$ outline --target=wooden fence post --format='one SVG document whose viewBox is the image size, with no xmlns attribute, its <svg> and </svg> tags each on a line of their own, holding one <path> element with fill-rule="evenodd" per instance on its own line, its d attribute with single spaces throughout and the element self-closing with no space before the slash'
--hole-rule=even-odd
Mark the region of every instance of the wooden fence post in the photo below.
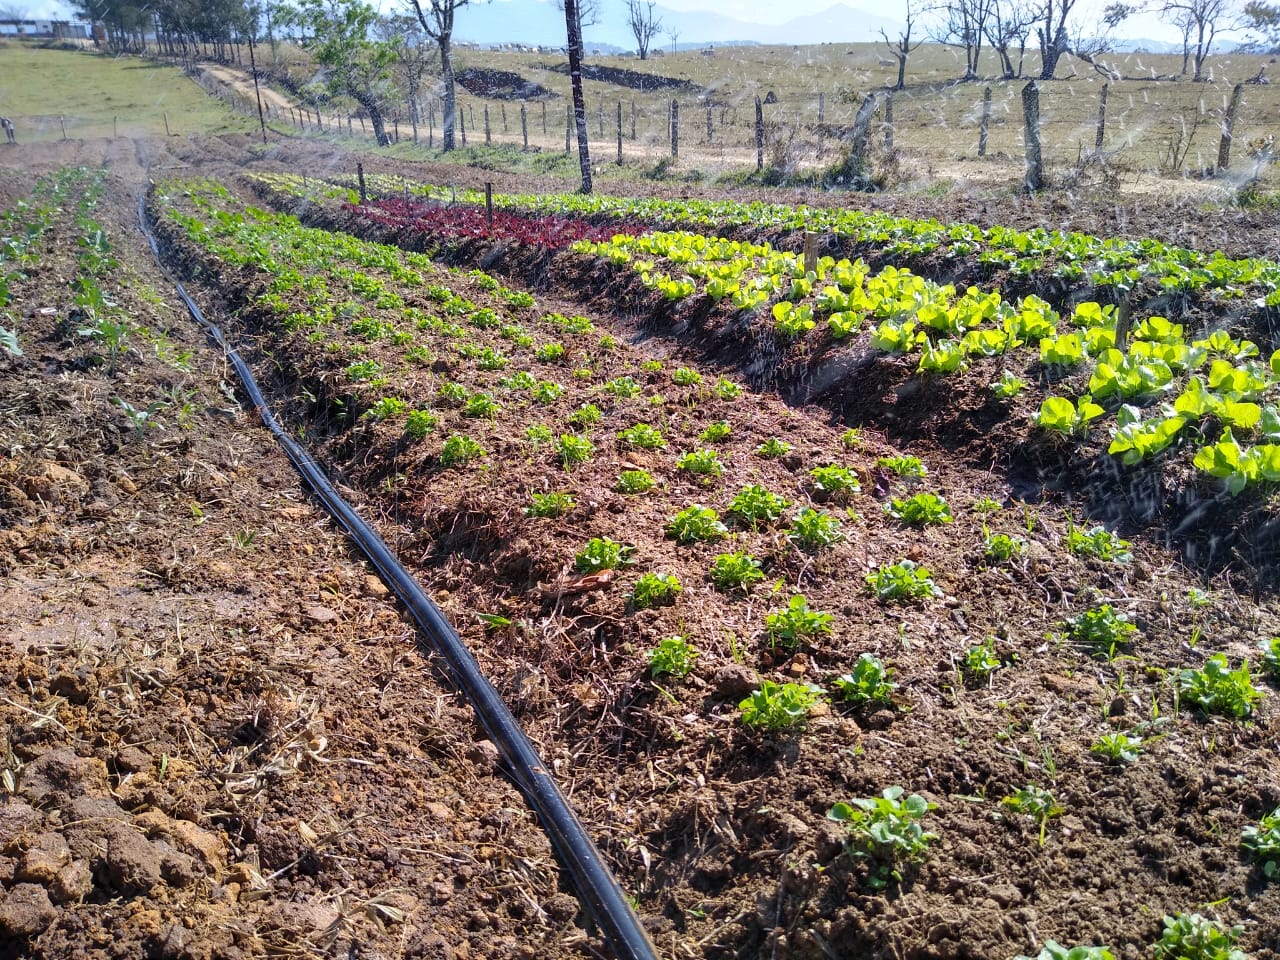
<svg viewBox="0 0 1280 960">
<path fill-rule="evenodd" d="M 764 133 L 764 125 L 763 120 L 762 101 L 758 95 L 755 99 L 755 137 L 757 157 L 757 171 L 763 171 Z"/>
<path fill-rule="evenodd" d="M 460 109 L 455 109 L 456 113 L 461 141 L 461 145 L 465 148 L 466 144 L 466 112 Z"/>
<path fill-rule="evenodd" d="M 893 112 L 894 102 L 893 91 L 887 92 L 885 103 L 885 116 L 884 147 L 887 152 L 892 152 L 894 149 L 894 119 Z"/>
<path fill-rule="evenodd" d="M 526 102 L 522 100 L 520 104 L 520 111 L 522 135 L 523 147 L 524 152 L 529 150 L 528 137 L 527 106 Z"/>
<path fill-rule="evenodd" d="M 674 100 L 671 101 L 670 116 L 671 149 L 673 159 L 678 159 L 679 153 L 679 112 L 678 101 Z"/>
<path fill-rule="evenodd" d="M 566 111 L 565 140 L 565 156 L 571 155 L 571 137 L 574 117 L 572 104 L 566 104 Z"/>
<path fill-rule="evenodd" d="M 357 172 L 359 187 L 360 202 L 363 204 L 367 201 L 367 196 L 366 185 L 362 163 L 357 163 Z"/>
<path fill-rule="evenodd" d="M 548 131 L 547 126 L 547 112 L 546 101 L 544 100 L 541 105 L 542 119 L 542 132 L 544 137 L 547 136 Z"/>
<path fill-rule="evenodd" d="M 988 85 L 984 90 L 978 149 L 978 157 L 986 156 L 991 107 L 991 89 Z"/>
<path fill-rule="evenodd" d="M 803 265 L 806 274 L 817 272 L 817 232 L 805 231 L 803 235 Z"/>
<path fill-rule="evenodd" d="M 1100 153 L 1103 148 L 1105 128 L 1106 112 L 1109 90 L 1109 84 L 1104 83 L 1100 92 L 1100 98 L 1095 140 L 1095 152 Z"/>
<path fill-rule="evenodd" d="M 712 112 L 712 107 L 709 103 L 706 107 L 706 143 L 711 144 L 713 137 L 713 129 L 712 125 L 713 121 Z"/>
<path fill-rule="evenodd" d="M 635 101 L 632 99 L 630 106 L 630 138 L 634 143 L 637 139 L 636 128 L 637 111 Z"/>
<path fill-rule="evenodd" d="M 488 104 L 485 104 L 483 108 L 484 133 L 486 146 L 491 145 L 491 130 Z"/>
<path fill-rule="evenodd" d="M 508 132 L 508 127 L 507 116 L 505 108 L 505 103 L 500 104 L 502 122 L 502 126 L 504 137 Z"/>
<path fill-rule="evenodd" d="M 1021 91 L 1024 113 L 1024 130 L 1026 165 L 1024 180 L 1024 191 L 1029 192 L 1039 191 L 1043 186 L 1043 167 L 1040 136 L 1040 120 L 1039 87 L 1035 80 L 1031 80 Z"/>
<path fill-rule="evenodd" d="M 434 104 L 428 109 L 428 148 L 433 150 L 434 144 L 434 125 L 435 119 Z"/>
<path fill-rule="evenodd" d="M 1233 89 L 1231 98 L 1223 120 L 1221 141 L 1219 147 L 1217 162 L 1217 172 L 1223 172 L 1229 167 L 1231 146 L 1233 138 L 1233 131 L 1236 113 L 1242 92 L 1242 84 L 1237 84 Z"/>
<path fill-rule="evenodd" d="M 617 103 L 617 163 L 620 167 L 623 163 L 623 113 L 620 99 Z"/>
<path fill-rule="evenodd" d="M 598 105 L 598 135 L 601 140 L 604 136 L 604 113 L 603 98 Z"/>
<path fill-rule="evenodd" d="M 493 203 L 492 196 L 493 186 L 492 182 L 485 181 L 485 204 L 487 229 L 491 231 L 493 223 Z"/>
</svg>

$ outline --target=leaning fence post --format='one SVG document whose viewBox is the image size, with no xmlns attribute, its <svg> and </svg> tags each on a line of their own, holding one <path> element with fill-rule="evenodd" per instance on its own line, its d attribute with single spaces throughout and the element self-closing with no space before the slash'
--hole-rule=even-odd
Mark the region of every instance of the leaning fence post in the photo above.
<svg viewBox="0 0 1280 960">
<path fill-rule="evenodd" d="M 1217 169 L 1220 173 L 1229 167 L 1230 155 L 1235 117 L 1242 91 L 1242 84 L 1237 84 L 1233 89 L 1232 95 L 1223 121 L 1222 132 L 1217 161 Z"/>
<path fill-rule="evenodd" d="M 988 85 L 984 90 L 978 149 L 978 157 L 986 156 L 991 107 L 991 89 Z"/>
<path fill-rule="evenodd" d="M 1106 112 L 1109 90 L 1109 84 L 1104 83 L 1101 89 L 1098 115 L 1095 139 L 1095 151 L 1100 153 L 1103 148 L 1105 128 Z"/>
<path fill-rule="evenodd" d="M 1031 80 L 1022 90 L 1026 165 L 1024 181 L 1024 189 L 1028 192 L 1035 192 L 1043 188 L 1043 168 L 1040 135 L 1039 89 L 1035 80 Z"/>
</svg>

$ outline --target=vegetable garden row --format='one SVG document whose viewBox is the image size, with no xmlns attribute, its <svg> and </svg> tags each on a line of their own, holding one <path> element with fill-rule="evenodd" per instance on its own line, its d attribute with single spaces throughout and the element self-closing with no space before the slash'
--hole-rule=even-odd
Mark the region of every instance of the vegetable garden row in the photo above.
<svg viewBox="0 0 1280 960">
<path fill-rule="evenodd" d="M 851 428 L 652 346 L 637 349 L 614 317 L 589 318 L 508 287 L 483 272 L 443 270 L 426 256 L 302 226 L 295 218 L 250 206 L 215 182 L 159 184 L 151 202 L 172 256 L 209 283 L 301 390 L 290 415 L 384 521 L 532 729 L 663 947 L 675 956 L 730 956 L 784 949 L 792 956 L 1063 957 L 1155 956 L 1272 957 L 1280 903 L 1267 880 L 1280 864 L 1280 793 L 1269 774 L 1274 712 L 1265 685 L 1280 673 L 1275 614 L 1187 574 L 1162 551 L 1053 507 L 1019 502 L 988 472 L 894 448 L 876 430 Z M 1114 456 L 1153 456 L 1141 404 L 1168 396 L 1189 454 L 1204 471 L 1205 453 L 1247 434 L 1265 482 L 1274 374 L 1254 346 L 1223 333 L 1191 338 L 1167 319 L 1144 316 L 1120 345 L 1111 308 L 1082 302 L 1065 321 L 1045 300 L 935 284 L 905 269 L 826 257 L 807 275 L 795 257 L 752 242 L 685 234 L 611 234 L 581 242 L 575 255 L 603 257 L 670 301 L 701 295 L 756 314 L 783 349 L 803 355 L 864 336 L 882 356 L 910 357 L 920 377 L 943 377 L 981 364 L 999 399 L 1015 399 L 1033 379 L 1057 389 L 1033 408 L 1041 428 L 1076 443 L 1112 407 Z M 273 190 L 305 192 L 300 182 L 274 176 Z"/>
</svg>

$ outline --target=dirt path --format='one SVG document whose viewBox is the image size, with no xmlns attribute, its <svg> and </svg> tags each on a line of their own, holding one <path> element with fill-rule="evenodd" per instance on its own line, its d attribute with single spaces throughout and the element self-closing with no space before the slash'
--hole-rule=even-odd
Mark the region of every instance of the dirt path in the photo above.
<svg viewBox="0 0 1280 960">
<path fill-rule="evenodd" d="M 225 65 L 213 63 L 202 64 L 202 70 L 223 84 L 232 88 L 236 94 L 249 102 L 255 102 L 255 89 L 252 76 L 241 70 Z M 298 108 L 298 102 L 269 86 L 259 84 L 258 91 L 261 96 L 264 107 L 277 111 L 285 111 Z"/>
<path fill-rule="evenodd" d="M 560 891 L 557 864 L 519 793 L 495 773 L 495 750 L 480 740 L 469 708 L 440 684 L 388 592 L 309 501 L 287 461 L 234 397 L 226 363 L 187 319 L 136 228 L 135 199 L 147 172 L 185 165 L 159 142 L 118 141 L 42 154 L 38 166 L 109 163 L 104 195 L 91 213 L 105 230 L 120 266 L 103 284 L 133 325 L 114 364 L 84 329 L 66 280 L 78 272 L 73 208 L 85 189 L 79 180 L 17 291 L 22 358 L 0 352 L 0 612 L 0 958 L 330 956 L 338 953 L 374 957 L 575 956 L 587 941 L 573 924 L 577 901 Z M 4 206 L 30 191 L 40 170 L 0 174 Z"/>
</svg>

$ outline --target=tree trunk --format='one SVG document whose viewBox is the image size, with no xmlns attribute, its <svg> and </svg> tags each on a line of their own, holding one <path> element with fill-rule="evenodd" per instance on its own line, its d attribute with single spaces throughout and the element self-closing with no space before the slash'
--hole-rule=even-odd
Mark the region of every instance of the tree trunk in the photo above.
<svg viewBox="0 0 1280 960">
<path fill-rule="evenodd" d="M 567 34 L 567 42 L 574 115 L 577 134 L 582 194 L 592 194 L 592 186 L 588 139 L 587 121 L 582 84 L 582 40 L 577 11 L 577 0 L 564 0 Z"/>
<path fill-rule="evenodd" d="M 905 90 L 905 72 L 907 57 L 905 53 L 897 53 L 898 67 L 898 71 L 897 82 L 894 89 L 901 90 Z"/>
<path fill-rule="evenodd" d="M 447 152 L 455 149 L 456 99 L 455 83 L 451 57 L 451 33 L 446 31 L 440 34 L 438 41 L 441 57 L 441 75 L 443 90 L 443 98 L 442 149 Z"/>
</svg>

